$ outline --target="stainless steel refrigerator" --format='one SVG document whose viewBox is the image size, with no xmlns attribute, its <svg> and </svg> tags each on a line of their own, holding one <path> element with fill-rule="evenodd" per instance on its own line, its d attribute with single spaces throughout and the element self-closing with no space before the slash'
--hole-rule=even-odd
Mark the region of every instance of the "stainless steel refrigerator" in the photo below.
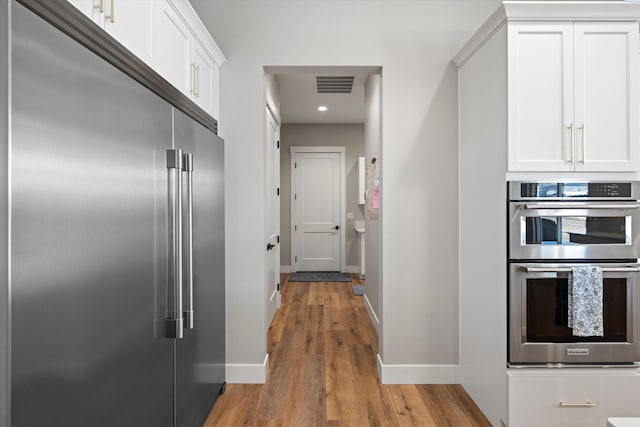
<svg viewBox="0 0 640 427">
<path fill-rule="evenodd" d="M 17 2 L 11 0 L 0 5 L 1 129 L 0 226 L 2 276 L 0 290 L 0 426 L 201 426 L 224 385 L 224 192 L 223 141 L 212 131 L 163 99 Z"/>
</svg>

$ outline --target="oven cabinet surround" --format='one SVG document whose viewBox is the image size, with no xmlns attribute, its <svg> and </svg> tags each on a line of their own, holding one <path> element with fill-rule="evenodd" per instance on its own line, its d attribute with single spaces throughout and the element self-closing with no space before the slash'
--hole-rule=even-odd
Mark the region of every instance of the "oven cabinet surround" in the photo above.
<svg viewBox="0 0 640 427">
<path fill-rule="evenodd" d="M 552 426 L 557 427 L 602 427 L 607 425 L 607 419 L 614 417 L 640 417 L 640 406 L 637 401 L 640 394 L 640 373 L 638 369 L 581 369 L 543 369 L 512 369 L 508 372 L 509 418 L 509 426 L 526 427 Z"/>
<path fill-rule="evenodd" d="M 181 91 L 205 111 L 215 118 L 219 119 L 219 68 L 226 59 L 187 0 L 68 0 L 78 9 L 139 58 L 153 68 L 170 83 Z"/>
<path fill-rule="evenodd" d="M 639 28 L 637 22 L 508 22 L 508 79 L 509 171 L 638 171 L 640 161 L 639 138 L 640 122 L 640 85 L 636 76 L 640 74 Z"/>
<path fill-rule="evenodd" d="M 509 170 L 510 141 L 509 86 L 509 28 L 559 25 L 569 23 L 571 27 L 584 23 L 615 27 L 633 22 L 637 31 L 640 14 L 640 3 L 610 2 L 514 2 L 506 1 L 477 32 L 454 59 L 459 71 L 459 143 L 459 282 L 460 304 L 460 350 L 459 381 L 494 426 L 522 427 L 518 424 L 509 423 L 509 414 L 516 415 L 524 403 L 518 397 L 516 383 L 510 388 L 511 371 L 507 367 L 507 208 L 507 179 L 513 179 L 514 174 L 528 175 L 535 180 L 555 180 L 560 175 L 551 168 L 537 168 L 535 172 L 513 172 Z M 636 401 L 630 406 L 617 383 L 627 379 L 615 379 L 599 383 L 603 394 L 615 399 L 619 397 L 624 409 L 631 410 L 637 406 Z M 612 176 L 622 167 L 606 173 L 580 172 L 580 179 L 617 179 Z M 528 49 L 538 55 L 537 46 L 548 42 L 531 37 Z M 543 374 L 548 370 L 536 370 L 541 376 L 539 380 L 552 388 L 556 381 Z M 542 64 L 532 63 L 531 72 L 546 73 Z M 579 175 L 573 171 L 560 172 L 566 178 Z M 629 123 L 640 124 L 636 116 Z M 555 425 L 549 422 L 536 425 Z M 535 417 L 543 416 L 539 410 Z M 591 371 L 584 371 L 588 378 Z M 590 155 L 587 147 L 587 161 Z"/>
</svg>

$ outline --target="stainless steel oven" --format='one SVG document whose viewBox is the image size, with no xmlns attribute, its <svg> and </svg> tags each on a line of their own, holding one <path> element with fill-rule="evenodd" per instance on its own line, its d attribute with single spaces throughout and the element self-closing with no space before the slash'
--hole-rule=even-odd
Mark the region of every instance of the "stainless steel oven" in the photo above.
<svg viewBox="0 0 640 427">
<path fill-rule="evenodd" d="M 562 259 L 625 259 L 638 258 L 640 251 L 640 210 L 638 182 L 615 183 L 534 183 L 510 182 L 509 187 L 510 198 L 509 207 L 510 228 L 509 239 L 509 259 L 522 259 L 555 260 Z"/>
<path fill-rule="evenodd" d="M 623 365 L 636 366 L 640 361 L 640 263 L 640 182 L 509 182 L 508 187 L 509 196 L 508 289 L 508 358 L 510 366 L 549 365 L 594 365 Z M 601 274 L 601 281 L 597 280 L 597 318 L 601 328 L 597 334 L 577 334 L 567 317 L 574 288 L 570 277 L 583 267 L 589 267 Z"/>
<path fill-rule="evenodd" d="M 640 325 L 638 315 L 640 300 L 640 266 L 637 262 L 623 263 L 588 263 L 602 268 L 603 284 L 603 314 L 604 332 L 602 336 L 575 337 L 567 322 L 568 276 L 572 267 L 585 264 L 569 263 L 525 263 L 515 262 L 509 264 L 509 360 L 511 365 L 524 364 L 579 364 L 598 365 L 631 364 L 640 360 Z"/>
</svg>

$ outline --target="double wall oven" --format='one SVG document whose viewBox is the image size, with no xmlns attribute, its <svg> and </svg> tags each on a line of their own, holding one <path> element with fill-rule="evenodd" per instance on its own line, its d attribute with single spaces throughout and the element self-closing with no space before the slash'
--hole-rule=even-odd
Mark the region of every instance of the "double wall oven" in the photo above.
<svg viewBox="0 0 640 427">
<path fill-rule="evenodd" d="M 636 366 L 640 360 L 640 263 L 640 182 L 509 182 L 508 187 L 509 248 L 508 275 L 509 279 L 508 300 L 508 358 L 510 366 L 551 365 L 575 365 L 584 366 L 623 365 Z M 576 334 L 567 318 L 572 306 L 573 288 L 571 276 L 579 267 L 596 267 L 602 279 L 598 284 L 598 316 L 602 326 L 597 334 Z"/>
</svg>

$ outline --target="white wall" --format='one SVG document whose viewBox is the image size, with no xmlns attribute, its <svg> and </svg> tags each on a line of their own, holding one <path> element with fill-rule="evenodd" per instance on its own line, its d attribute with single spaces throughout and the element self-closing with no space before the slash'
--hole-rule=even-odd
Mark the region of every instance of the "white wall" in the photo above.
<svg viewBox="0 0 640 427">
<path fill-rule="evenodd" d="M 263 176 L 264 90 L 264 66 L 306 65 L 311 66 L 383 66 L 382 111 L 382 151 L 384 182 L 382 236 L 384 259 L 381 268 L 383 334 L 381 352 L 383 382 L 455 382 L 458 356 L 457 116 L 456 112 L 457 74 L 450 60 L 462 45 L 497 6 L 497 0 L 456 1 L 438 0 L 429 1 L 401 0 L 390 2 L 319 0 L 242 0 L 191 0 L 194 7 L 228 58 L 222 69 L 220 133 L 226 140 L 227 201 L 227 357 L 237 374 L 245 363 L 247 371 L 263 362 L 266 352 L 263 319 L 265 297 L 262 290 L 264 190 L 260 183 Z M 243 380 L 241 375 L 233 375 L 227 381 Z"/>
<path fill-rule="evenodd" d="M 284 124 L 281 128 L 281 154 L 280 158 L 281 196 L 281 220 L 280 224 L 281 236 L 280 250 L 281 266 L 291 267 L 291 171 L 290 163 L 291 155 L 290 146 L 345 146 L 346 212 L 354 215 L 353 219 L 343 219 L 345 226 L 343 232 L 346 233 L 345 251 L 346 267 L 356 270 L 359 264 L 358 253 L 358 241 L 354 226 L 354 221 L 363 220 L 364 205 L 358 205 L 358 158 L 364 155 L 364 126 L 360 124 Z"/>
</svg>

